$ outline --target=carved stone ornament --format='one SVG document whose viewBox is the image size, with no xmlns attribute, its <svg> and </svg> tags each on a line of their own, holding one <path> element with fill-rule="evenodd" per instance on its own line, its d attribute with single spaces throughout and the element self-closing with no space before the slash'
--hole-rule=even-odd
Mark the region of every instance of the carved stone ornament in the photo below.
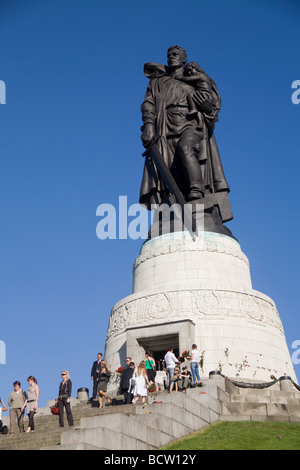
<svg viewBox="0 0 300 470">
<path fill-rule="evenodd" d="M 127 328 L 133 326 L 141 326 L 149 324 L 156 324 L 188 318 L 195 322 L 203 318 L 213 319 L 219 317 L 238 317 L 250 320 L 260 325 L 270 325 L 278 329 L 281 334 L 284 334 L 283 327 L 278 312 L 274 303 L 270 298 L 256 291 L 244 292 L 237 292 L 222 290 L 213 290 L 203 289 L 201 290 L 176 290 L 166 293 L 155 293 L 133 298 L 127 297 L 126 301 L 120 303 L 111 312 L 107 334 L 107 338 L 113 335 L 118 334 Z"/>
</svg>

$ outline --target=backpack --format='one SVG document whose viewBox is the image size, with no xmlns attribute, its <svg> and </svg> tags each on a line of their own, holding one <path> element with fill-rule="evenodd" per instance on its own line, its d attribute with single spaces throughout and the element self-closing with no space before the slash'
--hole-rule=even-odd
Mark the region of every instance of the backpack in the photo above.
<svg viewBox="0 0 300 470">
<path fill-rule="evenodd" d="M 8 433 L 8 429 L 6 425 L 3 425 L 3 423 L 0 419 L 0 434 L 6 435 Z"/>
</svg>

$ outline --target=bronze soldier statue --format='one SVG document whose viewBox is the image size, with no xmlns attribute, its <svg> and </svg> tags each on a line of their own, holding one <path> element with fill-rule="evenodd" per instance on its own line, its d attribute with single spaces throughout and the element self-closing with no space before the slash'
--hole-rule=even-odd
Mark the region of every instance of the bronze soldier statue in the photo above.
<svg viewBox="0 0 300 470">
<path fill-rule="evenodd" d="M 167 58 L 167 66 L 155 63 L 146 63 L 144 67 L 145 75 L 150 79 L 146 92 L 144 101 L 141 107 L 143 124 L 141 138 L 145 148 L 150 149 L 154 141 L 164 163 L 174 179 L 186 203 L 194 204 L 198 202 L 204 205 L 204 229 L 232 236 L 231 231 L 222 224 L 233 218 L 228 196 L 229 188 L 224 173 L 214 134 L 214 128 L 217 121 L 221 105 L 221 100 L 215 82 L 194 62 L 187 63 L 187 56 L 185 50 L 178 46 L 172 46 L 168 49 Z M 149 210 L 169 201 L 170 190 L 153 159 L 146 157 L 140 193 L 140 203 Z"/>
</svg>

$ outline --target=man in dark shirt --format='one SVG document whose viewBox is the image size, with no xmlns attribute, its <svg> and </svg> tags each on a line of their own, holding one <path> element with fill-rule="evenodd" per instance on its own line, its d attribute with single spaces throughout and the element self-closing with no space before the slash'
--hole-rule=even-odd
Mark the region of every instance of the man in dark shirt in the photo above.
<svg viewBox="0 0 300 470">
<path fill-rule="evenodd" d="M 129 404 L 131 403 L 133 398 L 133 394 L 129 391 L 130 383 L 129 383 L 131 378 L 132 378 L 134 370 L 134 366 L 135 367 L 133 362 L 130 362 L 128 367 L 124 369 L 124 370 L 121 376 L 120 382 L 120 386 L 121 390 L 124 394 L 124 402 L 125 404 Z"/>
<path fill-rule="evenodd" d="M 97 396 L 97 391 L 98 381 L 97 381 L 99 373 L 100 373 L 101 367 L 102 353 L 98 353 L 97 356 L 97 361 L 94 361 L 92 366 L 91 373 L 91 380 L 93 380 L 93 392 L 92 399 L 95 399 Z"/>
</svg>

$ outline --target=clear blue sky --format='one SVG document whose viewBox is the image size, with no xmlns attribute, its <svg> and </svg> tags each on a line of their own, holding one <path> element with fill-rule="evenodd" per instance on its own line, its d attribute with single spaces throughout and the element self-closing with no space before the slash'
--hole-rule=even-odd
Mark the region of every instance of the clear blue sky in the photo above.
<svg viewBox="0 0 300 470">
<path fill-rule="evenodd" d="M 143 167 L 140 107 L 147 84 L 142 65 L 149 61 L 166 63 L 166 49 L 174 43 L 186 48 L 189 60 L 196 60 L 216 82 L 222 98 L 222 108 L 216 134 L 226 176 L 231 189 L 230 197 L 235 219 L 228 224 L 250 261 L 253 288 L 268 295 L 275 301 L 283 323 L 290 352 L 293 341 L 300 339 L 299 289 L 299 140 L 300 106 L 291 103 L 292 81 L 300 80 L 299 61 L 300 39 L 300 4 L 291 0 L 216 0 L 209 2 L 201 0 L 154 0 L 150 3 L 143 0 L 50 0 L 0 0 L 1 79 L 7 86 L 6 105 L 0 105 L 0 170 L 1 328 L 0 339 L 6 343 L 6 364 L 0 364 L 0 395 L 6 403 L 14 380 L 19 379 L 26 390 L 28 375 L 37 376 L 41 390 L 40 406 L 56 396 L 62 368 L 70 371 L 76 397 L 77 388 L 85 386 L 91 390 L 90 369 L 98 351 L 103 352 L 110 311 L 115 303 L 131 293 L 133 264 L 143 240 L 99 240 L 96 236 L 96 210 L 99 204 L 108 203 L 117 205 L 119 196 L 127 195 L 129 204 L 137 203 Z M 300 378 L 300 366 L 294 366 Z"/>
</svg>

